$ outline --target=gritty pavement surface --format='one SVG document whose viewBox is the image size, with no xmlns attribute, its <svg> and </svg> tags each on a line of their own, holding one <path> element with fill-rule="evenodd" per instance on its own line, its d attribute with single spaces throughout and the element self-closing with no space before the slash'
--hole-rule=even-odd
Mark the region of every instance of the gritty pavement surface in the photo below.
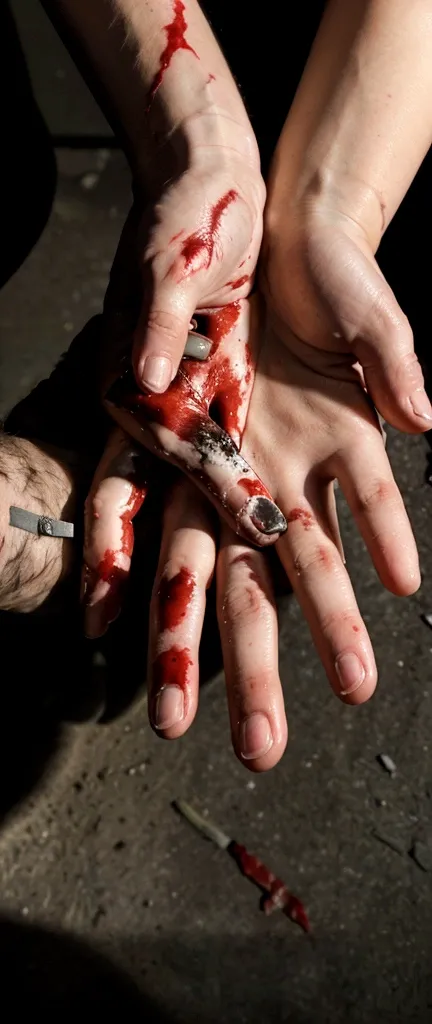
<svg viewBox="0 0 432 1024">
<path fill-rule="evenodd" d="M 100 722 L 87 685 L 88 645 L 68 645 L 61 620 L 34 629 L 23 621 L 1 617 L 2 673 L 0 731 L 0 952 L 2 995 L 6 1006 L 67 1017 L 82 1009 L 121 1012 L 120 1020 L 203 1024 L 287 1022 L 291 1024 L 426 1022 L 432 1020 L 432 864 L 432 631 L 420 617 L 432 611 L 432 489 L 424 483 L 425 442 L 390 434 L 391 459 L 415 529 L 424 577 L 421 591 L 411 599 L 396 599 L 381 588 L 346 508 L 341 506 L 344 544 L 358 599 L 374 644 L 381 677 L 377 693 L 367 706 L 357 709 L 341 706 L 329 691 L 298 607 L 289 597 L 280 604 L 280 660 L 290 724 L 290 743 L 280 766 L 267 776 L 250 776 L 231 751 L 218 648 L 209 632 L 203 649 L 207 666 L 197 720 L 187 737 L 173 744 L 162 743 L 150 730 L 146 719 L 143 621 L 137 619 L 135 643 L 139 653 L 132 672 L 118 633 L 115 667 L 117 698 Z M 60 152 L 58 192 L 50 223 L 28 261 L 0 295 L 1 414 L 43 376 L 87 319 L 100 309 L 110 263 L 129 202 L 129 178 L 120 154 L 95 151 Z M 265 860 L 306 903 L 313 929 L 310 939 L 280 914 L 267 918 L 259 910 L 259 895 L 225 854 L 212 847 L 175 814 L 170 803 L 182 796 Z"/>
</svg>

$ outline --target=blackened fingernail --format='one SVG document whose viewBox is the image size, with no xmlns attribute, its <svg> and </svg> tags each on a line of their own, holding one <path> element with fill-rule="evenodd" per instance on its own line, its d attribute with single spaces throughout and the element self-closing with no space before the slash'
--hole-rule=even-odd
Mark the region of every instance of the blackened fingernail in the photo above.
<svg viewBox="0 0 432 1024">
<path fill-rule="evenodd" d="M 266 535 L 271 535 L 284 533 L 287 529 L 287 523 L 283 514 L 276 504 L 267 497 L 258 495 L 251 498 L 244 507 L 241 513 L 249 516 L 254 526 L 261 532 Z"/>
</svg>

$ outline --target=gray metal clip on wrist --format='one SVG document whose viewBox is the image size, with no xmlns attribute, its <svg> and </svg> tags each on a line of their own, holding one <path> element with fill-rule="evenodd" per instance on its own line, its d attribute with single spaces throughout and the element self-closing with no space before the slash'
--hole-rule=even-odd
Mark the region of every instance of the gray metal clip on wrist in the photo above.
<svg viewBox="0 0 432 1024">
<path fill-rule="evenodd" d="M 72 539 L 74 536 L 74 525 L 69 522 L 54 519 L 50 517 L 38 514 L 15 506 L 11 506 L 9 524 L 14 527 L 39 536 L 44 536 L 64 539 L 62 538 Z"/>
</svg>

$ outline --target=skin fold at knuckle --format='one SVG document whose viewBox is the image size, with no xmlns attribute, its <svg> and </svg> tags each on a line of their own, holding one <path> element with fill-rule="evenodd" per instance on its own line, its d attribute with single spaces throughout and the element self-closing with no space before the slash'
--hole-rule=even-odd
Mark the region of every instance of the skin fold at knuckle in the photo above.
<svg viewBox="0 0 432 1024">
<path fill-rule="evenodd" d="M 356 490 L 353 495 L 350 503 L 354 515 L 360 517 L 369 517 L 377 512 L 381 512 L 385 506 L 386 516 L 391 517 L 396 514 L 399 520 L 401 509 L 401 501 L 400 494 L 394 481 L 386 480 L 371 481 L 366 490 Z M 388 523 L 390 529 L 391 520 L 389 517 Z"/>
<path fill-rule="evenodd" d="M 337 550 L 333 545 L 321 543 L 299 549 L 292 555 L 292 568 L 296 577 L 300 577 L 307 574 L 319 572 L 331 576 L 335 581 L 338 576 L 343 578 L 343 568 L 340 556 Z"/>
<path fill-rule="evenodd" d="M 266 602 L 258 586 L 252 582 L 231 583 L 226 587 L 219 610 L 219 619 L 222 626 L 234 629 L 238 626 L 253 628 L 262 624 L 263 616 L 266 610 Z"/>
</svg>

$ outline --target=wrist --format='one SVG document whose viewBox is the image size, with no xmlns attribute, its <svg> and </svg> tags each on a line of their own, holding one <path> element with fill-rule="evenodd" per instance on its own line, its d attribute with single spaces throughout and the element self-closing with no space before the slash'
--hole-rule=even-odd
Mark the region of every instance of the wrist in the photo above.
<svg viewBox="0 0 432 1024">
<path fill-rule="evenodd" d="M 236 117 L 228 113 L 215 102 L 200 104 L 176 121 L 167 119 L 162 130 L 152 132 L 152 146 L 139 145 L 135 161 L 135 174 L 138 185 L 153 196 L 158 194 L 168 183 L 190 170 L 215 174 L 237 165 L 240 172 L 256 178 L 262 184 L 259 149 L 252 128 L 246 114 Z"/>
<path fill-rule="evenodd" d="M 291 183 L 289 193 L 286 188 L 279 189 L 274 183 L 266 214 L 265 234 L 269 244 L 275 244 L 281 238 L 286 245 L 293 245 L 311 234 L 319 226 L 325 224 L 337 225 L 357 241 L 361 240 L 375 254 L 386 227 L 384 199 L 373 186 L 352 174 L 345 167 L 342 171 L 330 165 L 315 166 L 311 163 L 304 166 L 296 181 Z"/>
<path fill-rule="evenodd" d="M 9 525 L 9 510 L 11 505 L 56 519 L 73 520 L 76 514 L 71 473 L 65 464 L 46 450 L 27 440 L 1 434 L 0 461 L 4 486 L 2 490 L 0 505 L 0 523 L 4 540 L 0 555 L 0 607 L 6 611 L 31 612 L 44 603 L 54 588 L 69 571 L 73 560 L 74 550 L 71 540 L 37 536 Z"/>
</svg>

